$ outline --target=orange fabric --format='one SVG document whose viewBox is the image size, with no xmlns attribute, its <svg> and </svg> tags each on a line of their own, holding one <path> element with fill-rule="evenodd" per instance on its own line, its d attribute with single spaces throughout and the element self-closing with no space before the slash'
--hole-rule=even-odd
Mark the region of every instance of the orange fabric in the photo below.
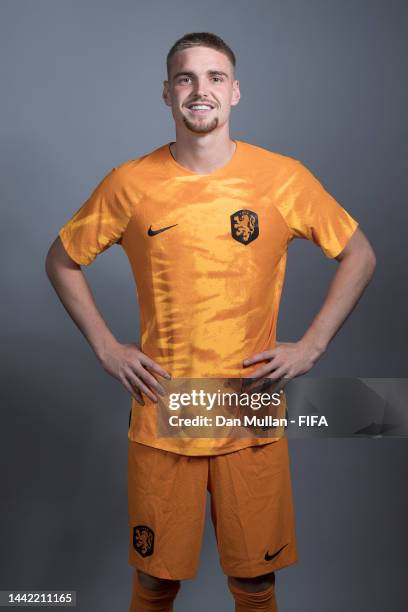
<svg viewBox="0 0 408 612">
<path fill-rule="evenodd" d="M 241 578 L 261 576 L 297 562 L 297 550 L 288 448 L 288 439 L 284 437 L 275 442 L 259 446 L 248 447 L 232 453 L 213 456 L 194 457 L 173 453 L 130 441 L 128 443 L 128 480 L 129 544 L 129 563 L 145 573 L 161 578 L 180 580 L 193 578 L 197 570 L 204 526 L 207 491 L 211 494 L 211 516 L 215 531 L 222 570 L 226 575 Z"/>
<path fill-rule="evenodd" d="M 244 369 L 242 360 L 257 353 L 274 347 L 279 305 L 285 272 L 288 243 L 296 237 L 309 239 L 321 248 L 327 257 L 334 258 L 343 250 L 358 224 L 302 163 L 295 159 L 237 140 L 235 155 L 225 166 L 206 175 L 195 174 L 175 161 L 167 144 L 144 156 L 124 163 L 111 171 L 101 182 L 83 205 L 61 229 L 59 235 L 68 254 L 78 263 L 85 266 L 113 244 L 121 244 L 128 257 L 136 284 L 140 310 L 140 349 L 178 378 L 206 378 L 241 377 L 258 368 L 259 364 Z M 266 442 L 265 438 L 159 438 L 156 429 L 156 405 L 145 397 L 146 405 L 141 408 L 134 399 L 128 439 L 174 452 L 189 455 L 215 455 Z"/>
<path fill-rule="evenodd" d="M 141 585 L 136 572 L 134 571 L 131 603 L 129 612 L 173 612 L 173 604 L 180 587 L 180 583 L 174 583 L 164 584 L 159 590 L 155 591 L 148 589 Z"/>
<path fill-rule="evenodd" d="M 263 591 L 255 592 L 247 592 L 238 588 L 233 584 L 229 582 L 229 588 L 233 595 L 235 600 L 235 612 L 278 612 L 275 595 L 275 586 L 273 584 L 268 588 Z"/>
</svg>

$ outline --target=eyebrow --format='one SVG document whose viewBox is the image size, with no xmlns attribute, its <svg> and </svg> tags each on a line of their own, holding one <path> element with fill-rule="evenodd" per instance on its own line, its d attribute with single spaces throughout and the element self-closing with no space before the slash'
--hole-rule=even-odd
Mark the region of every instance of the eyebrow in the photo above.
<svg viewBox="0 0 408 612">
<path fill-rule="evenodd" d="M 229 76 L 227 73 L 217 70 L 210 70 L 206 72 L 211 76 L 223 76 L 227 78 L 228 80 Z M 185 76 L 194 77 L 195 75 L 193 72 L 189 71 L 180 71 L 182 72 L 178 72 L 173 76 L 173 80 L 181 76 Z"/>
</svg>

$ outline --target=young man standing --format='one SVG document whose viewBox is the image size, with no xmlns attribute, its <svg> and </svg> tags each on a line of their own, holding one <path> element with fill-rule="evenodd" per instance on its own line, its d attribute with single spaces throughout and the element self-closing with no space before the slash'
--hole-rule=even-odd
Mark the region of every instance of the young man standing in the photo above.
<svg viewBox="0 0 408 612">
<path fill-rule="evenodd" d="M 188 378 L 252 378 L 291 379 L 310 370 L 353 309 L 374 272 L 376 257 L 356 222 L 299 161 L 229 137 L 230 109 L 241 100 L 234 53 L 219 37 L 208 33 L 191 33 L 175 42 L 167 57 L 168 79 L 164 81 L 163 98 L 172 111 L 177 139 L 144 156 L 116 167 L 104 178 L 86 202 L 61 229 L 47 256 L 46 271 L 67 311 L 89 342 L 104 369 L 123 384 L 133 396 L 129 433 L 129 503 L 130 563 L 135 567 L 131 610 L 141 612 L 153 610 L 171 611 L 181 580 L 192 578 L 196 573 L 204 523 L 207 489 L 211 494 L 211 508 L 221 563 L 238 611 L 276 611 L 275 571 L 296 562 L 297 556 L 287 438 L 216 438 L 160 437 L 157 432 L 157 400 L 165 394 L 167 381 Z M 328 257 L 339 261 L 323 305 L 302 338 L 296 342 L 276 342 L 276 325 L 289 241 L 297 237 L 313 240 Z M 141 320 L 140 343 L 119 344 L 99 313 L 81 268 L 114 243 L 120 243 L 129 258 L 138 291 Z"/>
</svg>

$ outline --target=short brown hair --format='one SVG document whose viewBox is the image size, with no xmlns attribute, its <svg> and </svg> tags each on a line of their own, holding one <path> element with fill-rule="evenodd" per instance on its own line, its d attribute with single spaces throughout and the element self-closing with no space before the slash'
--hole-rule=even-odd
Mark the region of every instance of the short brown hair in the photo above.
<svg viewBox="0 0 408 612">
<path fill-rule="evenodd" d="M 212 48 L 225 54 L 229 59 L 234 69 L 236 65 L 236 60 L 235 55 L 230 47 L 218 36 L 214 34 L 206 32 L 195 32 L 186 34 L 174 43 L 167 55 L 167 72 L 169 77 L 171 61 L 174 55 L 179 51 L 196 46 L 202 46 Z"/>
</svg>

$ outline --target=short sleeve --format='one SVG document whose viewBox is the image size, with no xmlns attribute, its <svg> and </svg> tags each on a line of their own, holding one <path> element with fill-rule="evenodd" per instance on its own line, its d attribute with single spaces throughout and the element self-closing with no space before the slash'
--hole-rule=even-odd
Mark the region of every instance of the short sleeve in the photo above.
<svg viewBox="0 0 408 612">
<path fill-rule="evenodd" d="M 293 167 L 290 171 L 279 191 L 278 207 L 288 226 L 290 233 L 290 239 L 297 238 L 302 238 L 310 240 L 320 247 L 328 258 L 334 258 L 341 253 L 358 226 L 358 222 L 330 195 L 314 175 L 298 160 L 293 160 Z"/>
<path fill-rule="evenodd" d="M 87 266 L 102 252 L 109 248 L 113 243 L 119 243 L 128 224 L 131 214 L 131 203 L 118 168 L 113 168 L 101 181 L 90 196 L 65 225 L 60 230 L 58 234 L 68 255 L 79 264 Z"/>
</svg>

